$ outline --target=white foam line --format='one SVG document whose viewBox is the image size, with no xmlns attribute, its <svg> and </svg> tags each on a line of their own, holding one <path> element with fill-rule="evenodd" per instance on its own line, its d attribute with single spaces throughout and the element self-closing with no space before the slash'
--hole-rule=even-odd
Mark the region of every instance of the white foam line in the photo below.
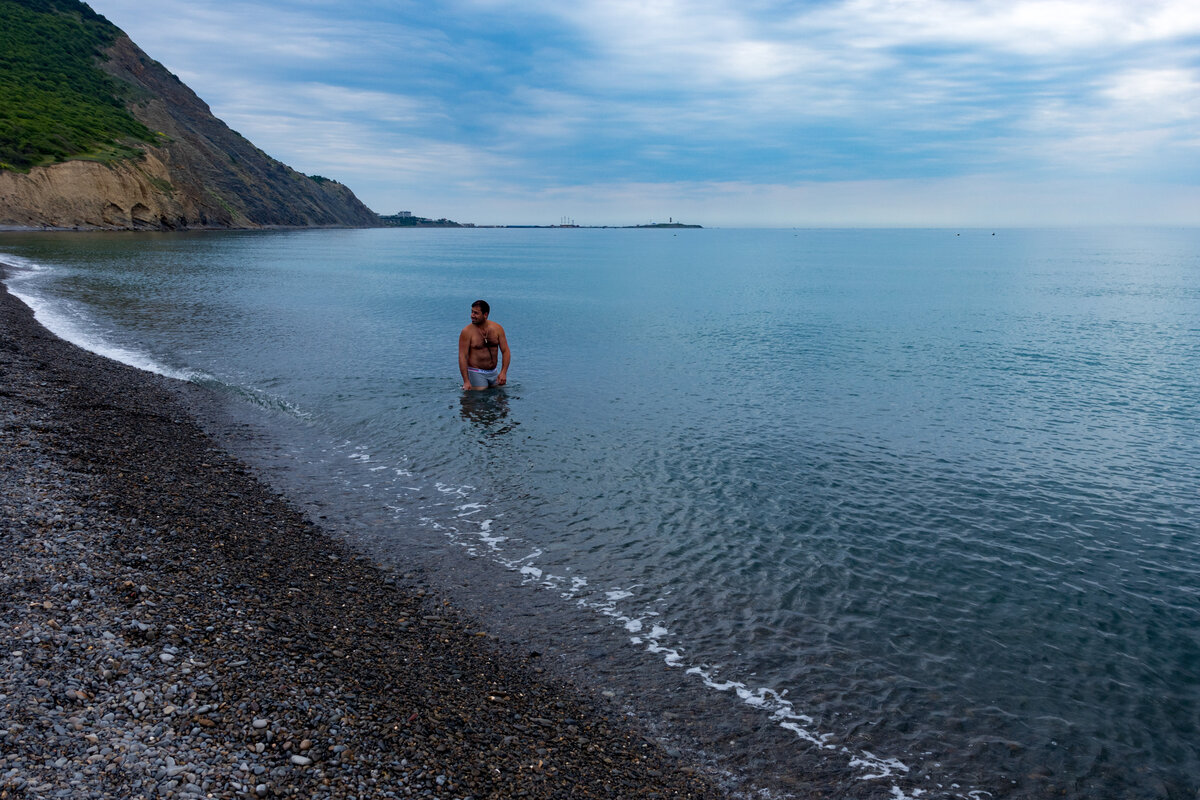
<svg viewBox="0 0 1200 800">
<path fill-rule="evenodd" d="M 492 519 L 485 519 L 479 523 L 480 529 L 478 536 L 480 542 L 487 545 L 494 551 L 498 552 L 502 543 L 508 540 L 508 537 L 503 535 L 489 535 L 491 529 Z"/>
<path fill-rule="evenodd" d="M 918 788 L 904 789 L 894 781 L 910 772 L 909 766 L 897 758 L 878 756 L 869 751 L 856 751 L 833 743 L 836 734 L 812 730 L 813 718 L 798 711 L 783 691 L 765 687 L 751 687 L 741 681 L 716 679 L 714 668 L 688 664 L 684 648 L 669 641 L 674 636 L 666 626 L 650 623 L 649 618 L 660 616 L 660 612 L 646 607 L 641 615 L 624 614 L 617 603 L 636 597 L 634 590 L 643 586 L 617 587 L 599 592 L 604 600 L 581 596 L 590 585 L 587 577 L 555 575 L 546 571 L 535 563 L 544 553 L 537 548 L 517 558 L 505 557 L 502 545 L 508 541 L 516 544 L 518 540 L 492 532 L 495 519 L 474 520 L 470 518 L 487 509 L 487 504 L 473 501 L 451 506 L 458 522 L 474 526 L 477 530 L 464 530 L 456 525 L 448 525 L 429 515 L 419 517 L 420 524 L 441 533 L 473 555 L 479 555 L 477 545 L 486 544 L 494 562 L 522 576 L 522 583 L 557 590 L 563 599 L 574 599 L 577 605 L 608 618 L 631 634 L 630 642 L 661 658 L 668 667 L 683 668 L 686 675 L 698 677 L 705 687 L 721 692 L 732 692 L 745 704 L 768 715 L 771 721 L 796 736 L 798 740 L 829 754 L 843 756 L 861 781 L 893 781 L 890 787 L 892 800 L 918 800 L 928 792 Z M 437 492 L 466 499 L 476 487 L 435 482 Z M 957 784 L 951 784 L 954 793 L 950 795 L 965 800 L 983 800 L 992 794 L 982 790 L 971 790 L 961 793 Z M 411 473 L 396 468 L 396 476 L 411 477 Z M 403 487 L 409 491 L 419 491 L 421 487 Z M 445 507 L 447 503 L 434 503 L 433 507 Z M 388 506 L 399 513 L 404 509 Z M 643 633 L 649 623 L 651 631 Z"/>
<path fill-rule="evenodd" d="M 147 354 L 109 342 L 98 334 L 88 330 L 81 312 L 64 303 L 49 301 L 37 296 L 15 289 L 10 281 L 9 292 L 32 310 L 35 318 L 42 326 L 60 338 L 88 351 L 141 370 L 184 381 L 191 381 L 205 376 L 199 372 L 172 369 L 158 362 Z"/>
<path fill-rule="evenodd" d="M 0 252 L 0 263 L 21 271 L 15 274 L 10 276 L 10 279 L 17 280 L 21 278 L 21 272 L 30 273 L 49 272 L 50 268 L 45 266 L 38 262 L 19 256 L 7 253 Z"/>
<path fill-rule="evenodd" d="M 861 779 L 866 780 L 880 779 L 890 777 L 898 772 L 903 773 L 908 773 L 910 768 L 895 758 L 881 758 L 870 752 L 864 750 L 857 756 L 853 758 L 849 762 L 851 766 L 865 768 L 870 774 L 861 776 Z"/>
<path fill-rule="evenodd" d="M 52 299 L 22 291 L 15 287 L 55 269 L 22 258 L 0 253 L 0 260 L 22 271 L 9 274 L 8 287 L 10 292 L 33 311 L 35 319 L 45 328 L 61 338 L 85 350 L 138 369 L 174 379 L 203 385 L 214 384 L 241 394 L 267 407 L 278 408 L 301 419 L 308 419 L 311 415 L 292 402 L 261 389 L 225 383 L 214 376 L 195 369 L 175 369 L 162 364 L 146 352 L 122 346 L 109 341 L 84 305 L 61 299 Z"/>
</svg>

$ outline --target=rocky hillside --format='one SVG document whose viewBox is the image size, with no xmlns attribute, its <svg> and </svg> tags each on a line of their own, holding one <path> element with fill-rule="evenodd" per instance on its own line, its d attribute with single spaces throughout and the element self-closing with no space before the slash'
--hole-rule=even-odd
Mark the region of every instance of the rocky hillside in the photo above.
<svg viewBox="0 0 1200 800">
<path fill-rule="evenodd" d="M 0 60 L 0 73 L 9 70 L 7 85 L 18 85 L 17 103 L 32 111 L 0 111 L 0 143 L 9 144 L 10 158 L 36 161 L 41 151 L 45 164 L 24 169 L 12 163 L 0 163 L 0 225 L 133 229 L 248 228 L 275 226 L 379 226 L 379 218 L 339 182 L 304 175 L 271 158 L 215 117 L 205 103 L 163 66 L 146 55 L 129 38 L 77 0 L 0 0 L 8 54 Z M 84 86 L 97 107 L 117 105 L 116 114 L 130 115 L 126 129 L 96 132 L 94 124 L 70 135 L 66 109 L 78 107 L 79 101 L 54 103 L 54 92 L 63 93 L 64 82 L 77 94 Z M 55 53 L 85 51 L 89 62 L 68 76 L 36 83 L 14 80 L 12 73 L 22 70 L 43 73 L 35 59 L 53 57 L 59 65 L 62 55 L 45 56 L 45 31 L 78 41 L 54 41 Z M 62 131 L 55 136 L 38 138 L 38 130 Z M 55 23 L 53 27 L 38 27 L 43 20 Z M 11 93 L 2 98 L 12 105 Z M 22 25 L 30 31 L 22 39 Z"/>
</svg>

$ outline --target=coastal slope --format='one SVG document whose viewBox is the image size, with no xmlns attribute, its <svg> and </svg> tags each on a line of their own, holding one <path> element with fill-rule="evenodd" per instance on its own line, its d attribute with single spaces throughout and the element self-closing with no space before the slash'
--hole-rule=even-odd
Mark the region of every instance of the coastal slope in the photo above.
<svg viewBox="0 0 1200 800">
<path fill-rule="evenodd" d="M 162 65 L 145 54 L 129 37 L 85 5 L 71 0 L 35 3 L 0 0 L 8 29 L 4 35 L 14 55 L 0 61 L 0 71 L 8 71 L 6 102 L 25 104 L 30 110 L 0 115 L 0 140 L 11 144 L 10 151 L 35 163 L 0 163 L 0 225 L 28 227 L 177 230 L 194 228 L 327 227 L 379 226 L 379 219 L 344 184 L 317 176 L 307 176 L 268 156 L 214 115 L 207 104 Z M 86 133 L 63 150 L 57 148 L 58 134 L 38 138 L 39 129 L 66 130 L 66 119 L 80 98 L 47 95 L 86 91 L 97 109 L 118 104 L 132 119 L 114 134 L 100 133 L 88 142 Z M 60 53 L 82 53 L 91 53 L 65 73 L 43 83 L 15 80 L 13 73 L 24 70 L 37 74 L 62 67 Z"/>
</svg>

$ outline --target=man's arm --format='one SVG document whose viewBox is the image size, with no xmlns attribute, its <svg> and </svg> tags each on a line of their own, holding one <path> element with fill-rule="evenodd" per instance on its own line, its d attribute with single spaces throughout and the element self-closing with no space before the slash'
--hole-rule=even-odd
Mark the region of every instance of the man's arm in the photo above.
<svg viewBox="0 0 1200 800">
<path fill-rule="evenodd" d="M 460 335 L 458 350 L 458 357 L 460 373 L 462 378 L 464 391 L 472 389 L 468 376 L 468 354 L 470 339 L 468 328 L 464 328 Z"/>
<path fill-rule="evenodd" d="M 501 326 L 499 329 L 498 344 L 500 353 L 502 357 L 502 366 L 497 381 L 497 386 L 502 386 L 506 384 L 507 378 L 507 372 L 511 364 L 511 353 L 504 330 Z"/>
</svg>

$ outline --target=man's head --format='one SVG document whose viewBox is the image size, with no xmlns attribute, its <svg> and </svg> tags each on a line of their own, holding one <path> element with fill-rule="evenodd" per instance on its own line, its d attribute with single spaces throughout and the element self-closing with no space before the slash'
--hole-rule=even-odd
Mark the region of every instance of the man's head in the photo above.
<svg viewBox="0 0 1200 800">
<path fill-rule="evenodd" d="M 490 311 L 489 304 L 483 300 L 476 300 L 471 307 L 471 321 L 476 324 L 481 324 L 486 321 Z"/>
</svg>

